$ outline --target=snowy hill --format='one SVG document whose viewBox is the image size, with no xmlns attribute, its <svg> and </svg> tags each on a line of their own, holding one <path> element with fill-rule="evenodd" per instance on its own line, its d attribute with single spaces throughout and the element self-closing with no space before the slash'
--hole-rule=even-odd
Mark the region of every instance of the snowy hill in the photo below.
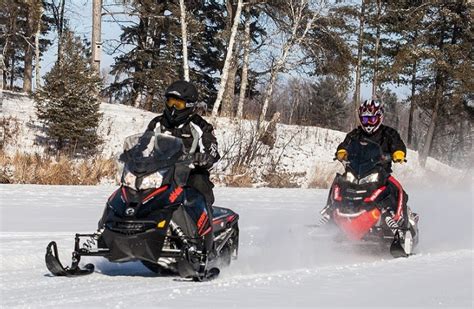
<svg viewBox="0 0 474 309">
<path fill-rule="evenodd" d="M 255 160 L 250 171 L 245 171 L 256 186 L 264 186 L 269 184 L 268 176 L 280 175 L 280 178 L 287 178 L 289 186 L 308 187 L 326 187 L 331 181 L 336 171 L 341 171 L 341 164 L 332 160 L 337 145 L 343 140 L 345 133 L 337 131 L 315 127 L 294 126 L 278 124 L 276 130 L 276 137 L 275 146 L 260 153 L 260 157 Z M 36 136 L 41 135 L 41 125 L 36 118 L 34 104 L 32 100 L 26 96 L 5 92 L 2 107 L 2 116 L 13 130 L 12 136 L 5 140 L 4 147 L 7 153 L 12 154 L 17 151 L 31 153 L 43 153 L 42 148 L 35 143 Z M 129 135 L 144 131 L 148 123 L 156 114 L 128 106 L 102 103 L 101 108 L 103 116 L 99 129 L 99 133 L 105 143 L 101 146 L 101 154 L 107 157 L 116 156 L 121 152 L 124 138 Z M 230 163 L 239 153 L 239 149 L 253 133 L 254 122 L 248 121 L 241 121 L 237 122 L 226 118 L 213 120 L 221 154 L 223 158 L 216 166 L 214 170 L 214 180 L 220 184 L 229 183 L 228 176 L 235 176 L 236 172 L 231 172 Z M 407 164 L 394 166 L 394 175 L 405 183 L 415 183 L 426 177 L 449 177 L 455 182 L 469 175 L 439 162 L 433 159 L 429 158 L 425 169 L 419 168 L 417 152 L 409 151 Z"/>
</svg>

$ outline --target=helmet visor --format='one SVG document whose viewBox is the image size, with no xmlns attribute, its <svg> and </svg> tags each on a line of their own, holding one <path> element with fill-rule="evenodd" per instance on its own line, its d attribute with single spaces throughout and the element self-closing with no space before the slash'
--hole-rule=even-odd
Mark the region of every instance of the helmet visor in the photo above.
<svg viewBox="0 0 474 309">
<path fill-rule="evenodd" d="M 173 97 L 168 97 L 166 103 L 169 108 L 174 107 L 178 110 L 182 110 L 186 108 L 186 104 L 185 100 L 180 99 Z"/>
<path fill-rule="evenodd" d="M 373 125 L 377 124 L 379 117 L 378 115 L 373 115 L 375 116 L 361 116 L 361 123 L 364 125 Z"/>
</svg>

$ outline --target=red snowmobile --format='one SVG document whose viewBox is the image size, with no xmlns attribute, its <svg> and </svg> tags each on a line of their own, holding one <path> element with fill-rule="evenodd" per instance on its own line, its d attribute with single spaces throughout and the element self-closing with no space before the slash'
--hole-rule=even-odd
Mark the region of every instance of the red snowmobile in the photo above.
<svg viewBox="0 0 474 309">
<path fill-rule="evenodd" d="M 91 263 L 80 269 L 79 263 L 82 256 L 102 256 L 113 262 L 140 261 L 151 270 L 158 273 L 176 273 L 185 278 L 191 278 L 198 281 L 212 279 L 219 274 L 221 266 L 229 265 L 232 259 L 237 258 L 239 236 L 238 215 L 230 209 L 212 206 L 212 214 L 208 214 L 204 197 L 195 189 L 186 185 L 189 174 L 193 166 L 192 156 L 185 154 L 182 140 L 172 136 L 147 132 L 143 134 L 130 136 L 125 141 L 124 153 L 119 157 L 124 164 L 120 187 L 109 197 L 97 232 L 90 234 L 76 234 L 71 267 L 64 267 L 58 259 L 57 244 L 53 241 L 48 244 L 45 258 L 47 267 L 52 274 L 59 276 L 74 276 L 90 274 L 95 270 Z"/>
<path fill-rule="evenodd" d="M 418 242 L 418 215 L 414 213 L 396 197 L 400 189 L 395 186 L 396 180 L 389 181 L 392 177 L 385 169 L 383 165 L 391 159 L 390 154 L 383 154 L 380 146 L 369 139 L 360 141 L 354 139 L 348 148 L 348 161 L 343 162 L 345 169 L 344 174 L 337 174 L 330 190 L 327 206 L 322 210 L 321 214 L 328 214 L 331 220 L 349 240 L 374 242 L 380 244 L 389 244 L 392 257 L 405 257 L 411 255 Z"/>
</svg>

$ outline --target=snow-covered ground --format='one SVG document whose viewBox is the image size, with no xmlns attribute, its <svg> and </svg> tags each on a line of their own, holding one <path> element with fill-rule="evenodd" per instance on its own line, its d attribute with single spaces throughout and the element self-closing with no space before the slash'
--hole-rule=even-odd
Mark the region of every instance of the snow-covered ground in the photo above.
<svg viewBox="0 0 474 309">
<path fill-rule="evenodd" d="M 473 198 L 471 188 L 455 189 L 437 185 L 406 188 L 410 196 L 409 204 L 420 216 L 420 244 L 415 256 L 393 260 L 387 253 L 373 253 L 347 245 L 341 246 L 331 241 L 320 231 L 307 226 L 315 223 L 317 211 L 324 205 L 327 192 L 323 190 L 301 189 L 252 189 L 216 188 L 216 205 L 232 208 L 240 214 L 241 241 L 239 258 L 214 281 L 202 283 L 187 282 L 175 277 L 158 277 L 138 263 L 113 264 L 101 258 L 83 258 L 84 262 L 95 262 L 97 272 L 86 277 L 74 278 L 51 277 L 44 264 L 45 247 L 50 240 L 57 240 L 63 263 L 69 263 L 75 232 L 94 232 L 105 201 L 114 188 L 109 186 L 76 187 L 60 186 L 0 185 L 0 307 L 97 308 L 141 308 L 145 307 L 176 308 L 186 307 L 201 308 L 303 307 L 312 308 L 339 307 L 373 307 L 472 308 L 474 304 L 473 295 Z"/>
</svg>

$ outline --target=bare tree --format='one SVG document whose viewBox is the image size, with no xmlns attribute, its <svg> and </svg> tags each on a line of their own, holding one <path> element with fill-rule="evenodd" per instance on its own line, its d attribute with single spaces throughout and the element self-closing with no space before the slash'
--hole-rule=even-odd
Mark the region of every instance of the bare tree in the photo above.
<svg viewBox="0 0 474 309">
<path fill-rule="evenodd" d="M 364 27 L 365 19 L 365 12 L 366 0 L 362 0 L 361 5 L 359 19 L 358 47 L 357 58 L 356 74 L 355 81 L 355 88 L 353 100 L 354 102 L 354 112 L 353 110 L 354 120 L 353 125 L 357 127 L 358 120 L 357 111 L 359 107 L 360 103 L 360 99 L 361 77 L 362 62 L 363 44 Z"/>
<path fill-rule="evenodd" d="M 242 65 L 242 69 L 239 98 L 237 112 L 237 118 L 243 118 L 243 108 L 248 81 L 248 73 L 250 50 L 250 40 L 251 42 L 250 33 L 251 18 L 250 13 L 250 5 L 248 5 L 245 11 L 246 19 L 245 23 L 244 38 L 243 47 L 244 51 Z"/>
<path fill-rule="evenodd" d="M 259 128 L 265 119 L 265 118 L 273 91 L 273 88 L 278 75 L 285 67 L 286 61 L 292 48 L 302 43 L 310 29 L 314 26 L 314 22 L 319 15 L 323 1 L 321 1 L 319 10 L 313 10 L 315 11 L 308 10 L 309 2 L 308 0 L 287 0 L 285 5 L 288 9 L 288 15 L 290 22 L 290 34 L 282 48 L 280 55 L 273 64 L 271 68 L 270 80 L 265 91 L 263 103 L 258 123 Z"/>
<path fill-rule="evenodd" d="M 216 100 L 213 107 L 212 116 L 217 116 L 222 100 L 226 86 L 232 59 L 233 55 L 233 51 L 235 39 L 237 33 L 243 2 L 242 0 L 238 0 L 238 2 L 233 24 L 230 37 L 225 61 L 224 66 L 222 73 L 220 85 Z"/>
<path fill-rule="evenodd" d="M 42 88 L 41 87 L 41 79 L 40 72 L 41 68 L 40 57 L 40 45 L 39 40 L 41 33 L 41 27 L 43 12 L 43 5 L 41 1 L 38 1 L 37 14 L 37 20 L 35 38 L 35 71 L 36 89 Z"/>
<path fill-rule="evenodd" d="M 187 41 L 187 30 L 186 13 L 186 9 L 185 5 L 184 0 L 179 0 L 180 6 L 180 19 L 182 36 L 183 52 L 183 64 L 184 78 L 187 82 L 188 81 L 190 80 L 189 75 L 188 54 Z"/>
<path fill-rule="evenodd" d="M 376 93 L 378 85 L 378 73 L 379 75 L 378 69 L 379 55 L 380 43 L 381 27 L 380 20 L 382 8 L 381 0 L 377 0 L 376 3 L 376 34 L 375 43 L 374 58 L 373 71 L 372 92 L 372 96 L 376 96 Z"/>
</svg>

